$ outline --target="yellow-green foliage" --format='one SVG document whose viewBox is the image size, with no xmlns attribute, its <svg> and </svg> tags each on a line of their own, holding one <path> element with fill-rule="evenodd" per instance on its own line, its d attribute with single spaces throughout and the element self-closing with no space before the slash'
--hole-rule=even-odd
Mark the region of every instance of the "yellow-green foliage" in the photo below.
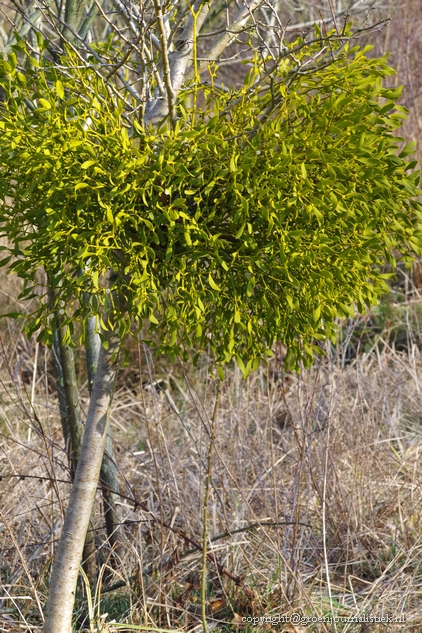
<svg viewBox="0 0 422 633">
<path fill-rule="evenodd" d="M 381 267 L 388 261 L 394 267 L 398 250 L 408 261 L 413 251 L 420 253 L 421 206 L 415 201 L 419 177 L 406 160 L 410 146 L 399 153 L 400 140 L 392 135 L 405 116 L 405 109 L 395 104 L 401 90 L 382 88 L 382 78 L 392 74 L 385 58 L 370 59 L 357 48 L 348 51 L 340 39 L 329 47 L 319 38 L 309 47 L 299 40 L 287 51 L 283 62 L 270 72 L 256 59 L 242 89 L 227 93 L 211 85 L 205 88 L 205 106 L 194 114 L 179 104 L 177 126 L 144 130 L 107 88 L 99 65 L 92 59 L 90 68 L 83 68 L 71 53 L 60 62 L 63 70 L 44 59 L 32 59 L 22 40 L 0 68 L 7 101 L 2 107 L 0 149 L 1 231 L 11 242 L 12 269 L 26 281 L 25 297 L 32 292 L 36 268 L 44 267 L 60 301 L 69 305 L 69 319 L 84 319 L 90 309 L 99 315 L 104 304 L 124 336 L 134 324 L 140 327 L 149 319 L 150 328 L 160 331 L 161 351 L 172 354 L 209 350 L 220 365 L 235 357 L 244 373 L 257 366 L 277 338 L 289 347 L 289 364 L 311 363 L 318 341 L 333 335 L 333 319 L 372 304 L 388 289 Z M 32 331 L 42 327 L 41 337 L 48 340 L 48 315 L 53 307 L 45 300 L 29 326 Z M 91 292 L 92 304 L 77 301 L 85 290 Z M 108 288 L 102 279 L 107 270 L 114 271 Z M 187 103 L 188 89 L 180 96 L 180 103 Z"/>
</svg>

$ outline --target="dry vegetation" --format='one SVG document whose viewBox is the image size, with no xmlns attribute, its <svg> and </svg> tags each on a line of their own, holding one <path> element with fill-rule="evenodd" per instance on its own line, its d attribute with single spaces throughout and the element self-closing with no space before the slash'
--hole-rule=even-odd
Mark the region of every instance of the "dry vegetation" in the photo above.
<svg viewBox="0 0 422 633">
<path fill-rule="evenodd" d="M 415 268 L 413 280 L 404 275 L 391 298 L 370 316 L 343 325 L 343 340 L 315 368 L 299 376 L 283 374 L 281 350 L 269 364 L 244 381 L 236 369 L 228 370 L 217 409 L 215 450 L 211 462 L 207 526 L 208 551 L 206 607 L 209 630 L 367 633 L 381 631 L 422 632 L 422 405 L 421 268 Z M 81 579 L 77 601 L 79 618 L 75 630 L 111 632 L 121 630 L 116 623 L 201 632 L 201 569 L 204 503 L 216 382 L 205 359 L 196 371 L 152 358 L 140 343 L 132 350 L 130 367 L 123 369 L 113 408 L 112 423 L 121 481 L 124 539 L 119 552 L 111 552 L 105 539 L 100 493 L 97 498 L 95 529 L 99 566 L 98 582 L 91 592 Z M 21 335 L 22 321 L 0 320 L 0 631 L 40 631 L 50 566 L 68 494 L 70 475 L 62 439 L 50 352 Z M 377 54 L 390 48 L 410 112 L 405 136 L 417 139 L 420 133 L 421 76 L 419 70 L 422 12 L 420 0 L 407 0 L 403 3 L 385 2 L 393 23 L 378 36 Z M 302 624 L 243 623 L 241 618 L 295 614 L 311 618 L 326 618 L 326 622 Z M 0 277 L 0 313 L 15 310 L 18 291 L 16 278 Z M 396 624 L 329 622 L 330 618 L 389 615 L 403 620 Z M 80 384 L 81 401 L 86 410 L 88 395 L 86 384 Z"/>
<path fill-rule="evenodd" d="M 343 325 L 344 341 L 328 351 L 328 357 L 306 374 L 285 376 L 282 369 L 282 352 L 245 382 L 236 369 L 227 372 L 216 417 L 216 442 L 212 459 L 207 526 L 209 560 L 206 604 L 209 628 L 243 630 L 242 618 L 294 614 L 327 620 L 306 626 L 246 623 L 246 630 L 267 628 L 282 631 L 422 631 L 422 475 L 422 361 L 420 347 L 418 288 L 406 277 L 403 285 L 375 315 Z M 121 478 L 124 538 L 121 549 L 113 554 L 105 541 L 99 494 L 95 526 L 100 572 L 92 597 L 81 580 L 78 598 L 79 619 L 76 630 L 118 631 L 112 622 L 201 632 L 200 605 L 203 512 L 211 422 L 215 403 L 216 383 L 205 360 L 194 373 L 153 358 L 140 346 L 132 351 L 132 363 L 123 373 L 113 406 L 112 423 Z M 0 367 L 1 571 L 0 631 L 40 630 L 49 569 L 69 488 L 69 473 L 61 432 L 49 351 L 25 340 L 20 331 L 20 322 L 3 321 Z M 329 617 L 389 615 L 403 618 L 400 624 L 329 623 Z M 15 294 L 10 279 L 3 282 L 3 293 Z M 87 388 L 81 384 L 81 401 L 86 406 Z"/>
</svg>

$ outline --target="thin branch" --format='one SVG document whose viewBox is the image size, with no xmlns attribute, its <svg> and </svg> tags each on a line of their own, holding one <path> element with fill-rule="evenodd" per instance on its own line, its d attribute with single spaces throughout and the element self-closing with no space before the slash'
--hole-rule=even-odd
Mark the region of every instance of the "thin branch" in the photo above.
<svg viewBox="0 0 422 633">
<path fill-rule="evenodd" d="M 172 84 L 171 72 L 170 68 L 169 53 L 167 43 L 167 35 L 164 21 L 164 17 L 160 0 L 154 0 L 154 4 L 158 25 L 162 59 L 163 73 L 163 77 L 166 90 L 168 106 L 171 124 L 174 125 L 176 116 L 175 109 L 175 98 L 176 96 Z"/>
<path fill-rule="evenodd" d="M 229 25 L 221 36 L 217 40 L 202 56 L 207 59 L 218 60 L 220 56 L 227 46 L 235 39 L 236 35 L 242 32 L 252 13 L 259 7 L 263 0 L 253 0 L 251 4 L 239 10 L 233 21 Z M 188 81 L 194 78 L 194 70 L 192 65 L 186 70 L 185 80 Z M 208 67 L 208 62 L 202 62 L 198 64 L 198 70 L 199 74 L 205 71 Z"/>
</svg>

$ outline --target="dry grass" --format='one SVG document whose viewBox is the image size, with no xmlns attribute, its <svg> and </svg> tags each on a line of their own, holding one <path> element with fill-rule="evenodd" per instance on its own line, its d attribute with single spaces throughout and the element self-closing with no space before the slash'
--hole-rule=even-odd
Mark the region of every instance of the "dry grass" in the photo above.
<svg viewBox="0 0 422 633">
<path fill-rule="evenodd" d="M 305 631 L 422 631 L 422 543 L 421 468 L 422 356 L 415 344 L 400 353 L 388 344 L 379 343 L 345 364 L 343 354 L 330 355 L 317 366 L 300 376 L 284 376 L 278 358 L 244 382 L 236 368 L 227 373 L 219 403 L 207 523 L 208 549 L 219 562 L 207 561 L 207 609 L 209 628 L 244 628 L 243 618 L 297 614 L 311 619 Z M 200 615 L 201 553 L 204 489 L 211 417 L 215 402 L 216 384 L 206 363 L 189 376 L 178 366 L 171 368 L 160 362 L 154 365 L 145 350 L 140 350 L 138 367 L 124 374 L 113 404 L 112 422 L 121 479 L 125 539 L 119 564 L 113 563 L 104 535 L 99 494 L 96 512 L 96 535 L 101 573 L 92 599 L 82 581 L 79 589 L 77 630 L 114 631 L 113 621 L 188 631 L 202 630 Z M 47 591 L 48 574 L 69 490 L 69 474 L 61 437 L 57 402 L 50 373 L 50 352 L 25 341 L 17 323 L 10 322 L 2 337 L 0 415 L 0 528 L 1 578 L 0 631 L 39 630 Z M 339 618 L 388 615 L 403 618 L 399 624 L 341 622 Z M 246 628 L 304 632 L 306 620 L 301 625 L 249 622 Z M 81 400 L 86 409 L 87 389 L 81 384 Z M 89 606 L 96 608 L 89 624 Z"/>
</svg>

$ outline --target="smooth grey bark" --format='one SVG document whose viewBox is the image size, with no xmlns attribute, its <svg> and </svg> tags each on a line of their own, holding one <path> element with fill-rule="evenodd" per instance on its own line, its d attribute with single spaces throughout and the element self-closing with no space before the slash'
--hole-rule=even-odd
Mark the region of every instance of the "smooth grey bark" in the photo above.
<svg viewBox="0 0 422 633">
<path fill-rule="evenodd" d="M 93 386 L 98 365 L 99 356 L 101 347 L 101 340 L 98 332 L 97 323 L 97 317 L 92 316 L 87 319 L 86 330 L 86 360 L 88 379 L 88 383 L 89 393 L 92 393 Z M 85 297 L 85 301 L 89 301 L 89 297 Z"/>
<path fill-rule="evenodd" d="M 192 16 L 190 16 L 178 40 L 177 50 L 168 53 L 168 61 L 169 77 L 167 78 L 171 91 L 176 99 L 185 80 L 186 70 L 192 59 L 194 22 Z M 160 123 L 169 113 L 169 105 L 168 98 L 153 98 L 149 100 L 146 106 L 144 120 L 144 124 L 146 127 Z M 196 24 L 198 33 L 209 12 L 209 6 L 201 0 L 196 0 L 193 6 L 194 12 L 199 12 Z M 163 55 L 167 53 L 162 51 Z"/>
<path fill-rule="evenodd" d="M 193 19 L 189 18 L 185 27 L 179 39 L 177 50 L 168 53 L 169 76 L 167 81 L 175 99 L 184 83 L 194 78 L 193 57 L 193 36 L 194 26 Z M 233 20 L 207 51 L 200 55 L 207 61 L 198 61 L 198 73 L 200 74 L 208 68 L 209 60 L 218 61 L 223 52 L 240 32 L 244 30 L 247 23 L 251 18 L 254 11 L 262 4 L 263 0 L 252 0 L 249 5 L 240 8 Z M 145 126 L 156 125 L 162 121 L 169 113 L 169 99 L 167 95 L 167 98 L 153 98 L 146 105 L 144 121 Z M 196 24 L 198 34 L 209 12 L 209 5 L 201 0 L 197 0 L 193 7 L 194 12 L 199 12 Z M 166 51 L 162 51 L 163 57 Z"/>
<path fill-rule="evenodd" d="M 80 455 L 83 432 L 79 394 L 76 375 L 75 360 L 73 350 L 66 341 L 67 327 L 60 327 L 60 317 L 56 316 L 56 323 L 57 327 L 55 333 L 58 344 L 58 348 L 66 411 L 66 429 L 68 429 L 70 440 L 70 446 L 67 446 L 71 471 L 71 478 L 73 482 Z M 95 534 L 93 527 L 93 522 L 91 521 L 90 529 L 87 533 L 83 551 L 83 568 L 91 584 L 94 585 L 97 569 L 96 557 Z"/>
<path fill-rule="evenodd" d="M 106 526 L 106 531 L 109 543 L 112 548 L 116 549 L 122 541 L 121 534 L 121 515 L 120 508 L 118 504 L 119 498 L 119 486 L 118 475 L 111 432 L 108 432 L 106 440 L 105 451 L 101 466 L 100 477 L 102 489 L 104 508 L 104 515 Z M 87 322 L 86 343 L 86 356 L 89 390 L 91 395 L 96 373 L 101 346 L 101 342 L 97 326 L 97 318 L 93 316 L 88 318 Z"/>
<path fill-rule="evenodd" d="M 60 540 L 54 561 L 46 610 L 46 618 L 43 631 L 47 633 L 71 633 L 71 628 L 76 586 L 85 539 L 95 498 L 109 425 L 109 413 L 114 391 L 118 367 L 117 359 L 121 340 L 111 331 L 105 332 L 107 349 L 103 345 L 100 351 L 97 370 L 90 401 L 80 455 Z"/>
</svg>

